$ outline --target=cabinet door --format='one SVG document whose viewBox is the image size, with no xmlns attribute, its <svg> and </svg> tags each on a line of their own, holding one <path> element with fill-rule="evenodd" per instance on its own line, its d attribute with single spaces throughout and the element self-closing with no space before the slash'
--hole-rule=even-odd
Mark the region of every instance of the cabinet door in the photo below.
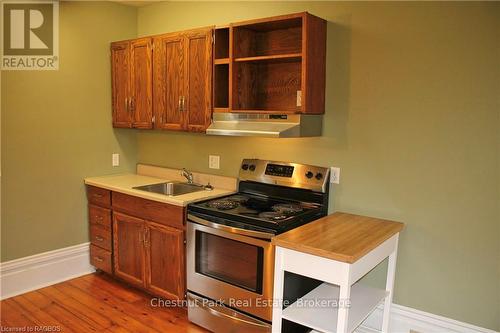
<svg viewBox="0 0 500 333">
<path fill-rule="evenodd" d="M 132 118 L 131 113 L 129 110 L 129 82 L 130 74 L 129 70 L 130 66 L 129 51 L 129 42 L 116 42 L 111 44 L 111 58 L 112 80 L 112 106 L 113 110 L 112 117 L 114 127 L 123 127 L 128 128 L 132 127 Z"/>
<path fill-rule="evenodd" d="M 154 60 L 154 97 L 155 127 L 160 128 L 174 130 L 182 130 L 184 126 L 184 116 L 182 106 L 182 97 L 184 96 L 185 68 L 185 61 L 183 37 L 179 34 L 168 34 L 154 38 L 154 52 L 153 56 Z"/>
<path fill-rule="evenodd" d="M 113 254 L 115 275 L 133 284 L 140 286 L 144 286 L 145 278 L 145 262 L 144 239 L 144 232 L 145 224 L 144 220 L 139 219 L 118 213 L 113 213 Z"/>
<path fill-rule="evenodd" d="M 184 255 L 184 235 L 182 230 L 177 229 L 149 222 L 147 222 L 146 246 L 147 268 L 147 287 L 153 294 L 172 299 L 183 299 L 185 292 Z"/>
<path fill-rule="evenodd" d="M 147 129 L 152 128 L 152 59 L 151 38 L 143 38 L 135 40 L 130 43 L 130 73 L 131 71 L 130 80 L 130 107 L 133 118 L 133 127 Z"/>
<path fill-rule="evenodd" d="M 212 29 L 200 29 L 186 32 L 186 49 L 187 66 L 186 95 L 184 103 L 184 108 L 187 116 L 186 123 L 187 130 L 197 132 L 203 132 L 210 125 L 211 115 L 212 59 Z"/>
</svg>

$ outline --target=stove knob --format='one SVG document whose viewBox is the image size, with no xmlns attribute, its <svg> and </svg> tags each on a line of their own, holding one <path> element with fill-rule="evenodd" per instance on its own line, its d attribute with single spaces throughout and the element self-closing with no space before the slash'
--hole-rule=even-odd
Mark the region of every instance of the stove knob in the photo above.
<svg viewBox="0 0 500 333">
<path fill-rule="evenodd" d="M 323 178 L 323 174 L 321 173 L 317 173 L 315 176 L 315 177 L 317 180 L 321 180 Z"/>
<path fill-rule="evenodd" d="M 249 167 L 249 165 L 247 164 L 243 164 L 242 167 L 243 170 L 247 170 Z"/>
<path fill-rule="evenodd" d="M 305 175 L 306 177 L 310 179 L 311 178 L 315 175 L 310 171 L 308 171 Z"/>
<path fill-rule="evenodd" d="M 254 171 L 256 168 L 256 166 L 252 164 L 249 166 L 249 170 L 252 171 Z"/>
</svg>

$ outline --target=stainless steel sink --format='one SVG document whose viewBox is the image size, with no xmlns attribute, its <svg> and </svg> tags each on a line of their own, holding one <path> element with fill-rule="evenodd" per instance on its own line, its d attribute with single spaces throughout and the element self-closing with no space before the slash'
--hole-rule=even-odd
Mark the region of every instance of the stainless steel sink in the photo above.
<svg viewBox="0 0 500 333">
<path fill-rule="evenodd" d="M 134 187 L 133 188 L 138 190 L 173 196 L 196 192 L 205 190 L 203 185 L 186 183 L 178 182 L 165 182 L 161 183 Z"/>
</svg>

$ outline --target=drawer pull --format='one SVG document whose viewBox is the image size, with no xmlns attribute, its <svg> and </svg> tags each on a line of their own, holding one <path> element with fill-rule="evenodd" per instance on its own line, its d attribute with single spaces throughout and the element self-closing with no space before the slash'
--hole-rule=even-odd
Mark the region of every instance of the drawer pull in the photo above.
<svg viewBox="0 0 500 333">
<path fill-rule="evenodd" d="M 99 262 L 103 262 L 105 260 L 100 257 L 94 257 L 95 260 Z"/>
<path fill-rule="evenodd" d="M 102 198 L 103 196 L 103 195 L 98 193 L 94 193 L 93 196 L 97 198 Z"/>
<path fill-rule="evenodd" d="M 103 221 L 103 217 L 101 216 L 95 215 L 94 218 L 98 221 Z"/>
<path fill-rule="evenodd" d="M 99 236 L 96 236 L 95 239 L 100 242 L 104 241 L 104 238 Z"/>
</svg>

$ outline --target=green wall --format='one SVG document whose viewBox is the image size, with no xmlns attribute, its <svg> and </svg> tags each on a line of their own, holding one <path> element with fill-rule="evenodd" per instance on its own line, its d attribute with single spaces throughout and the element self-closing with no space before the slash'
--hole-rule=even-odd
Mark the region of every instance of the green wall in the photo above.
<svg viewBox="0 0 500 333">
<path fill-rule="evenodd" d="M 500 194 L 499 156 L 500 152 L 500 47 L 500 7 L 499 3 L 433 2 L 418 3 L 344 2 L 176 2 L 160 3 L 140 8 L 100 2 L 62 2 L 60 12 L 60 70 L 52 72 L 2 72 L 1 107 L 2 199 L 1 262 L 88 241 L 85 194 L 82 179 L 86 177 L 133 170 L 136 161 L 235 176 L 242 157 L 254 157 L 342 167 L 341 184 L 334 187 L 330 209 L 405 221 L 406 228 L 401 237 L 394 302 L 500 331 L 500 285 Z M 112 130 L 111 125 L 109 42 L 132 37 L 299 11 L 309 11 L 328 20 L 327 96 L 324 135 L 318 138 L 282 139 L 232 138 L 154 131 Z M 221 170 L 208 169 L 208 154 L 221 155 Z M 121 152 L 121 168 L 111 168 L 112 152 Z M 378 268 L 369 282 L 380 283 L 385 272 Z"/>
<path fill-rule="evenodd" d="M 387 3 L 373 2 L 239 2 L 168 2 L 143 7 L 138 10 L 138 32 L 140 36 L 306 10 L 328 20 L 327 75 L 327 91 L 324 136 L 317 138 L 283 139 L 230 138 L 189 134 L 148 131 L 138 133 L 138 161 L 205 172 L 216 172 L 208 168 L 208 154 L 221 155 L 220 174 L 236 176 L 242 157 L 253 157 L 342 167 L 341 184 L 334 188 L 330 209 L 404 221 L 407 226 L 401 237 L 394 302 L 500 331 L 499 249 L 500 223 L 499 201 L 500 65 L 500 7 L 499 3 L 430 2 L 422 3 L 400 2 Z M 384 273 L 378 269 L 375 280 L 379 282 Z"/>
<path fill-rule="evenodd" d="M 136 144 L 135 131 L 113 130 L 111 126 L 111 96 L 109 43 L 114 40 L 136 37 L 137 13 L 136 8 L 110 3 L 94 3 L 60 2 L 60 71 L 2 71 L 2 117 L 1 121 L 2 187 L 1 262 L 89 241 L 85 193 L 83 182 L 84 177 L 134 170 L 136 161 Z M 121 153 L 121 166 L 116 169 L 111 167 L 111 154 L 115 152 Z"/>
</svg>

